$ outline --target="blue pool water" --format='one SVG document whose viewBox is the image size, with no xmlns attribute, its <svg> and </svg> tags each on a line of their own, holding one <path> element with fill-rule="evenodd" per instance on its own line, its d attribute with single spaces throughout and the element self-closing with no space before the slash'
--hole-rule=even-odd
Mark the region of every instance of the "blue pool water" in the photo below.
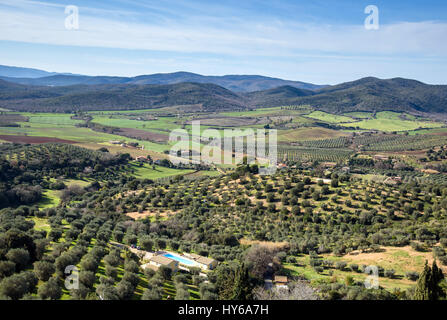
<svg viewBox="0 0 447 320">
<path fill-rule="evenodd" d="M 168 258 L 172 259 L 181 263 L 182 264 L 189 266 L 193 266 L 198 265 L 195 261 L 179 256 L 168 253 L 162 255 Z"/>
</svg>

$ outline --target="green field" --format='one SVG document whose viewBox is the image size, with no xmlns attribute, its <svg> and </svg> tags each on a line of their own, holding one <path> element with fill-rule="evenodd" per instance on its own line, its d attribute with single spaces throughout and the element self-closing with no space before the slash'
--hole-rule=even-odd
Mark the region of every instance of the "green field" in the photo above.
<svg viewBox="0 0 447 320">
<path fill-rule="evenodd" d="M 140 179 L 153 179 L 151 180 L 162 178 L 173 176 L 186 174 L 194 172 L 194 170 L 183 170 L 163 167 L 161 166 L 155 166 L 155 170 L 148 164 L 144 163 L 141 167 L 136 163 L 132 163 L 131 168 L 133 172 L 132 175 Z"/>
<path fill-rule="evenodd" d="M 82 120 L 75 120 L 71 119 L 72 114 L 47 113 L 20 113 L 20 115 L 30 118 L 28 122 L 21 122 L 20 125 L 28 125 L 32 127 L 47 127 L 49 126 L 54 127 L 58 127 L 73 126 L 78 123 L 82 123 Z"/>
<path fill-rule="evenodd" d="M 349 117 L 341 115 L 337 115 L 324 112 L 320 111 L 315 111 L 305 116 L 306 117 L 322 121 L 333 123 L 342 123 L 351 122 L 354 120 L 350 117 Z"/>
<path fill-rule="evenodd" d="M 58 206 L 60 202 L 60 191 L 54 190 L 44 190 L 42 193 L 42 200 L 39 202 L 37 204 L 40 209 L 44 209 Z"/>
<path fill-rule="evenodd" d="M 128 119 L 120 117 L 104 116 L 94 116 L 92 122 L 107 126 L 125 128 L 131 128 L 160 133 L 165 134 L 169 134 L 170 131 L 181 127 L 181 124 L 174 123 L 180 120 L 174 117 L 161 117 L 156 120 L 143 121 L 137 120 Z"/>
<path fill-rule="evenodd" d="M 345 116 L 353 118 L 366 119 L 371 118 L 373 117 L 373 113 L 367 112 L 350 112 L 348 113 L 344 113 Z"/>
<path fill-rule="evenodd" d="M 244 111 L 226 112 L 218 113 L 221 115 L 231 117 L 254 117 L 259 116 L 276 114 L 276 113 L 281 111 L 281 107 L 273 107 L 271 108 L 260 108 L 255 110 L 249 111 Z"/>
<path fill-rule="evenodd" d="M 352 127 L 357 127 L 361 129 L 369 130 L 392 131 L 404 131 L 415 130 L 421 128 L 436 128 L 444 126 L 439 122 L 435 122 L 412 120 L 403 120 L 399 117 L 399 113 L 386 111 L 377 113 L 375 119 L 361 120 L 363 121 L 348 123 L 340 124 L 341 126 Z"/>
</svg>

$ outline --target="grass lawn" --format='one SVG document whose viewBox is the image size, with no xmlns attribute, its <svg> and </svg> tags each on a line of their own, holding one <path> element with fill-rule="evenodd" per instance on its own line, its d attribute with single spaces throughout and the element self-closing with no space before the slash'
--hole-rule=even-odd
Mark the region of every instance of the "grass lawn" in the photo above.
<svg viewBox="0 0 447 320">
<path fill-rule="evenodd" d="M 50 232 L 51 230 L 51 228 L 46 218 L 45 218 L 32 217 L 28 219 L 31 220 L 35 223 L 34 229 L 39 231 L 43 230 L 44 231 Z"/>
<path fill-rule="evenodd" d="M 42 193 L 42 198 L 37 204 L 40 209 L 44 209 L 58 206 L 60 202 L 60 192 L 62 191 L 56 190 L 44 190 Z"/>
</svg>

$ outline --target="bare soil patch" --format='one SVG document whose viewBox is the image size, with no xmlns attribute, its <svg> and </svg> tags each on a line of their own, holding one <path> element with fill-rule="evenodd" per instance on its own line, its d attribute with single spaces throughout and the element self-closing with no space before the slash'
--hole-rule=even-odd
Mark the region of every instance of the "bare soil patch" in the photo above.
<svg viewBox="0 0 447 320">
<path fill-rule="evenodd" d="M 343 257 L 343 261 L 347 259 L 351 263 L 370 265 L 378 265 L 386 268 L 399 267 L 408 271 L 415 271 L 420 272 L 423 268 L 426 259 L 430 266 L 434 261 L 432 252 L 420 252 L 413 249 L 409 246 L 405 246 L 403 247 L 384 247 L 382 252 L 363 253 L 356 251 Z M 438 262 L 438 266 L 442 269 L 444 273 L 447 272 L 447 266 L 443 266 Z"/>
<path fill-rule="evenodd" d="M 158 213 L 161 217 L 165 218 L 176 214 L 176 212 L 175 211 L 167 210 L 162 212 L 154 211 L 143 211 L 142 213 L 136 212 L 132 212 L 126 213 L 126 215 L 135 220 L 142 219 L 149 217 L 155 217 Z"/>
<path fill-rule="evenodd" d="M 257 244 L 263 246 L 270 247 L 268 248 L 274 249 L 281 250 L 289 246 L 289 243 L 284 241 L 282 242 L 261 241 L 257 240 L 251 240 L 243 238 L 239 240 L 242 245 L 253 245 Z"/>
</svg>

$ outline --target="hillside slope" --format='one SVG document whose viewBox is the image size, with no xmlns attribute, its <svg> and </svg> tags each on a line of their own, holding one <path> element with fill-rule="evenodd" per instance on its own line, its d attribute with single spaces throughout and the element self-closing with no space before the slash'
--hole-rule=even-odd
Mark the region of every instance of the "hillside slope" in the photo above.
<svg viewBox="0 0 447 320">
<path fill-rule="evenodd" d="M 18 111 L 68 112 L 76 110 L 118 110 L 152 108 L 177 105 L 189 105 L 200 104 L 205 111 L 245 109 L 244 100 L 238 95 L 224 88 L 211 84 L 184 83 L 169 85 L 101 85 L 57 87 L 45 87 L 27 86 L 10 83 L 0 80 L 0 107 Z"/>
<path fill-rule="evenodd" d="M 298 88 L 310 90 L 315 90 L 324 87 L 319 85 L 297 81 L 292 81 L 256 75 L 236 75 L 214 76 L 205 76 L 198 74 L 186 72 L 162 73 L 132 77 L 93 76 L 57 74 L 53 74 L 42 72 L 42 76 L 27 76 L 28 73 L 13 73 L 3 72 L 0 65 L 0 79 L 7 81 L 26 85 L 45 86 L 93 85 L 106 84 L 137 84 L 141 85 L 148 84 L 175 84 L 184 82 L 207 83 L 215 84 L 236 92 L 248 92 L 264 90 L 286 85 Z"/>
<path fill-rule="evenodd" d="M 258 97 L 262 96 L 262 99 L 251 99 L 252 106 L 308 105 L 317 109 L 335 113 L 358 111 L 380 111 L 387 110 L 413 112 L 440 113 L 447 113 L 447 85 L 429 85 L 418 81 L 400 78 L 396 78 L 383 80 L 376 78 L 370 77 L 358 80 L 324 88 L 303 95 L 302 92 L 296 92 L 296 95 L 291 94 L 276 100 L 273 98 L 277 93 L 267 91 L 256 93 Z"/>
<path fill-rule="evenodd" d="M 447 113 L 447 85 L 429 85 L 413 80 L 398 78 L 383 80 L 375 78 L 364 78 L 358 80 L 320 89 L 316 91 L 307 90 L 289 86 L 282 86 L 271 89 L 246 93 L 237 93 L 215 84 L 183 82 L 176 84 L 141 85 L 127 84 L 76 85 L 68 86 L 34 86 L 17 84 L 0 80 L 0 107 L 20 111 L 48 111 L 71 112 L 75 110 L 118 110 L 152 108 L 179 105 L 201 105 L 203 111 L 238 110 L 249 108 L 298 105 L 309 105 L 316 109 L 334 113 L 339 113 L 357 111 L 381 111 L 388 110 L 404 112 L 437 113 Z"/>
</svg>

